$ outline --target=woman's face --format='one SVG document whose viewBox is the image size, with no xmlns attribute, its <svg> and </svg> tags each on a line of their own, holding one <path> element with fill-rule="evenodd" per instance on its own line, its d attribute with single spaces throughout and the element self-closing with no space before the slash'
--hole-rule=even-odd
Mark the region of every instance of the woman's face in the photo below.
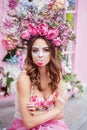
<svg viewBox="0 0 87 130">
<path fill-rule="evenodd" d="M 38 38 L 34 43 L 32 47 L 32 57 L 33 61 L 37 66 L 42 67 L 46 65 L 50 62 L 50 51 L 48 46 L 45 40 L 40 38 Z"/>
</svg>

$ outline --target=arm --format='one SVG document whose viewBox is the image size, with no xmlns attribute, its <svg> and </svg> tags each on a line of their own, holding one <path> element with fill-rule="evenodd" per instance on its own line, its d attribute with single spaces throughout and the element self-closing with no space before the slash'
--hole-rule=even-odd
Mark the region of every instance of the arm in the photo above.
<svg viewBox="0 0 87 130">
<path fill-rule="evenodd" d="M 55 118 L 59 119 L 60 117 L 60 119 L 63 118 L 64 114 L 64 107 L 67 101 L 69 96 L 65 85 L 64 86 L 63 81 L 62 78 L 58 86 L 58 92 L 57 90 L 58 94 L 58 98 L 57 98 L 60 103 L 61 103 L 60 106 L 62 105 L 61 111 L 60 112 Z"/>
<path fill-rule="evenodd" d="M 61 78 L 59 85 L 58 83 L 58 91 L 57 89 L 58 96 L 56 101 L 55 102 L 55 106 L 53 107 L 57 107 L 60 111 L 54 118 L 55 119 L 60 119 L 64 117 L 64 107 L 68 99 L 68 95 L 69 96 L 66 88 L 67 86 L 66 87 L 62 80 Z M 40 112 L 35 112 L 34 110 L 34 114 L 37 115 L 37 114 L 41 114 L 41 112 L 39 113 Z M 31 112 L 33 112 L 32 110 Z M 44 114 L 44 113 L 43 112 L 43 114 Z"/>
<path fill-rule="evenodd" d="M 36 110 L 33 102 L 29 102 L 27 105 L 27 110 L 32 114 L 30 115 L 36 116 L 41 115 L 45 113 L 45 111 Z M 56 116 L 52 119 L 59 119 L 63 118 L 64 114 L 64 104 L 59 101 L 58 102 L 58 98 L 55 102 L 55 106 L 53 107 L 56 107 L 60 110 L 57 116 Z M 52 107 L 52 109 L 53 109 L 53 108 Z"/>
<path fill-rule="evenodd" d="M 59 85 L 59 89 L 57 90 L 58 96 L 57 100 L 55 102 L 55 106 L 53 107 L 57 107 L 60 111 L 58 114 L 59 115 L 57 115 L 52 119 L 59 119 L 63 118 L 64 114 L 64 107 L 65 103 L 64 103 L 66 100 L 66 95 L 62 88 L 62 84 L 61 83 L 63 82 L 60 82 Z M 35 107 L 33 102 L 29 102 L 27 105 L 27 108 L 33 116 L 36 116 L 44 114 L 44 111 L 37 111 L 36 112 Z M 60 90 L 60 88 L 61 88 L 61 89 Z"/>
<path fill-rule="evenodd" d="M 17 84 L 18 96 L 19 109 L 22 117 L 22 119 L 26 128 L 29 129 L 41 124 L 43 124 L 43 123 L 48 121 L 49 120 L 53 119 L 60 111 L 61 110 L 56 108 L 58 107 L 56 107 L 53 109 L 49 111 L 44 113 L 45 114 L 34 116 L 32 116 L 30 112 L 26 109 L 26 104 L 30 102 L 30 91 L 31 83 L 29 78 L 24 71 L 23 74 L 22 72 L 20 76 L 19 76 Z"/>
<path fill-rule="evenodd" d="M 60 100 L 65 106 L 65 104 L 67 101 L 69 96 L 67 90 L 67 85 L 66 87 L 63 81 L 64 80 L 61 80 L 58 86 L 58 100 Z"/>
</svg>

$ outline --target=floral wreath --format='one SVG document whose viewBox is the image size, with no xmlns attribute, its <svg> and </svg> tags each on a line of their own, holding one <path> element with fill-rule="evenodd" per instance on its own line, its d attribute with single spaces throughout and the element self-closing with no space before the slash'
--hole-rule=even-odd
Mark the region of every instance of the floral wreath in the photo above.
<svg viewBox="0 0 87 130">
<path fill-rule="evenodd" d="M 55 27 L 49 28 L 49 26 L 45 23 L 41 23 L 37 26 L 36 27 L 34 23 L 29 23 L 28 28 L 23 31 L 22 30 L 21 37 L 23 39 L 28 40 L 33 36 L 45 36 L 47 39 L 53 41 L 51 43 L 56 47 L 58 48 L 61 44 L 62 46 L 62 41 L 59 36 L 59 32 L 57 28 Z"/>
</svg>

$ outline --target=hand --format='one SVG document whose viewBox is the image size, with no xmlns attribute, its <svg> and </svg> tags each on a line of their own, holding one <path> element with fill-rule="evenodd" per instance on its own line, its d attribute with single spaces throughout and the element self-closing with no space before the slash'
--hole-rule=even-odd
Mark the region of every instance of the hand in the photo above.
<svg viewBox="0 0 87 130">
<path fill-rule="evenodd" d="M 62 92 L 60 91 L 58 96 L 58 100 L 61 102 L 65 104 L 68 98 L 68 94 L 66 92 Z"/>
<path fill-rule="evenodd" d="M 34 113 L 36 110 L 35 106 L 33 102 L 29 102 L 27 105 L 27 109 L 29 110 L 32 115 L 34 115 Z"/>
<path fill-rule="evenodd" d="M 55 100 L 55 104 L 54 104 L 56 109 L 62 111 L 60 110 L 64 109 L 64 105 L 58 98 Z"/>
<path fill-rule="evenodd" d="M 55 118 L 55 119 L 59 119 L 63 118 L 64 114 L 64 104 L 60 101 L 57 99 L 55 101 L 55 107 L 54 108 L 57 113 L 56 117 Z"/>
</svg>

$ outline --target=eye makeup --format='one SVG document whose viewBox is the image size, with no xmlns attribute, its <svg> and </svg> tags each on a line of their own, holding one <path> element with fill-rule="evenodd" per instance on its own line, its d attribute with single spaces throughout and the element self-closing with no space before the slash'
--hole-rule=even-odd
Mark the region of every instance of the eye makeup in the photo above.
<svg viewBox="0 0 87 130">
<path fill-rule="evenodd" d="M 41 49 L 37 47 L 32 47 L 32 55 L 39 55 L 41 52 L 43 55 L 47 55 L 51 53 L 50 52 L 49 47 L 42 47 Z"/>
</svg>

